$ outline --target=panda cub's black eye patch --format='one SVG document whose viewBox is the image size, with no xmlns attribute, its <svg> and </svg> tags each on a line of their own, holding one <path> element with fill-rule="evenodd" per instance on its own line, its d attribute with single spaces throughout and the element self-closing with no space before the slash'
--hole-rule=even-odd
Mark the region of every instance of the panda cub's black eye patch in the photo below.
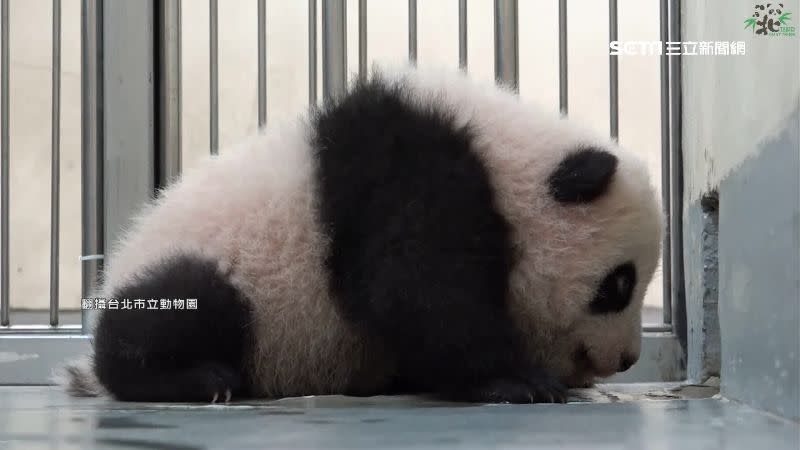
<svg viewBox="0 0 800 450">
<path fill-rule="evenodd" d="M 600 284 L 593 300 L 590 305 L 591 314 L 604 314 L 620 312 L 626 308 L 631 301 L 634 288 L 636 284 L 636 273 L 635 266 L 629 262 L 618 266 L 607 275 Z"/>
<path fill-rule="evenodd" d="M 556 169 L 550 176 L 548 181 L 550 193 L 557 202 L 567 204 L 590 203 L 605 193 L 609 186 L 617 167 L 618 161 L 616 156 L 604 150 L 595 148 L 583 148 L 571 153 L 561 161 Z"/>
</svg>

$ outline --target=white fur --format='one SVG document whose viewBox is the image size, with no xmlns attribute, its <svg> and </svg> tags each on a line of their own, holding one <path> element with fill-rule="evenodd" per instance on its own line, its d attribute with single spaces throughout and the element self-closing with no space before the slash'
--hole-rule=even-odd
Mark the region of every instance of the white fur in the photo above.
<svg viewBox="0 0 800 450">
<path fill-rule="evenodd" d="M 617 369 L 622 352 L 639 353 L 640 312 L 644 291 L 656 266 L 661 238 L 660 209 L 643 163 L 571 122 L 543 114 L 507 91 L 475 82 L 459 74 L 401 68 L 385 73 L 390 79 L 403 80 L 413 91 L 411 102 L 418 107 L 448 107 L 462 124 L 469 124 L 478 134 L 478 151 L 490 171 L 499 206 L 514 228 L 514 242 L 523 257 L 511 276 L 511 306 L 521 329 L 537 329 L 530 355 L 574 386 L 584 384 L 596 375 L 607 375 Z M 312 152 L 306 118 L 274 126 L 186 174 L 137 217 L 110 256 L 104 280 L 103 296 L 164 255 L 185 250 L 215 258 L 221 271 L 253 302 L 259 344 L 251 359 L 252 376 L 264 394 L 281 396 L 336 392 L 353 383 L 378 388 L 385 382 L 389 364 L 370 340 L 356 334 L 339 316 L 329 297 L 321 259 L 328 242 L 316 223 Z M 589 205 L 565 206 L 557 204 L 547 193 L 546 180 L 567 152 L 581 145 L 596 145 L 615 152 L 621 161 L 608 195 Z M 629 259 L 635 259 L 639 280 L 631 306 L 620 315 L 593 318 L 584 312 L 598 283 L 612 267 Z M 580 343 L 589 347 L 590 356 L 601 373 L 589 374 L 575 373 L 571 355 Z"/>
<path fill-rule="evenodd" d="M 207 256 L 219 262 L 219 269 L 254 303 L 256 340 L 260 345 L 250 359 L 252 377 L 267 395 L 301 395 L 310 391 L 321 393 L 340 391 L 358 375 L 365 383 L 382 378 L 371 374 L 384 369 L 380 361 L 369 360 L 369 355 L 381 354 L 377 350 L 366 351 L 370 344 L 350 331 L 327 296 L 327 286 L 322 264 L 326 243 L 315 219 L 313 165 L 307 125 L 303 119 L 275 126 L 186 174 L 174 185 L 162 193 L 157 201 L 135 220 L 111 258 L 105 281 L 107 297 L 113 287 L 123 284 L 141 269 L 169 253 L 181 251 Z"/>
</svg>

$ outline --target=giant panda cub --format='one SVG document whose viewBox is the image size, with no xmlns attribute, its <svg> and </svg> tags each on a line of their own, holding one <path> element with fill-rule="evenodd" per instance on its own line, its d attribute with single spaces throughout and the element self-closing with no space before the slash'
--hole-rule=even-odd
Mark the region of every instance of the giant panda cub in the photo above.
<svg viewBox="0 0 800 450">
<path fill-rule="evenodd" d="M 346 93 L 293 121 L 269 126 L 242 144 L 183 174 L 136 217 L 108 258 L 100 298 L 118 300 L 123 307 L 101 310 L 94 332 L 93 352 L 82 363 L 67 365 L 66 389 L 74 395 L 107 395 L 122 401 L 204 402 L 330 394 L 354 395 L 421 394 L 451 401 L 498 403 L 564 402 L 569 387 L 586 387 L 596 379 L 628 369 L 639 357 L 642 301 L 659 259 L 662 222 L 659 203 L 644 164 L 609 141 L 559 117 L 541 113 L 507 89 L 473 80 L 463 73 L 405 67 L 389 70 L 374 69 L 366 79 L 353 81 Z"/>
</svg>

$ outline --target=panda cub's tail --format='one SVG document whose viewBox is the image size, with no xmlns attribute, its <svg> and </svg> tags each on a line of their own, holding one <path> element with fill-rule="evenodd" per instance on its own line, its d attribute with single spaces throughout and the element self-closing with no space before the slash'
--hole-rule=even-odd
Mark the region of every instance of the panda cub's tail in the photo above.
<svg viewBox="0 0 800 450">
<path fill-rule="evenodd" d="M 105 395 L 105 391 L 93 371 L 91 357 L 87 355 L 68 362 L 54 374 L 53 381 L 60 387 L 70 395 L 76 397 L 96 397 Z"/>
</svg>

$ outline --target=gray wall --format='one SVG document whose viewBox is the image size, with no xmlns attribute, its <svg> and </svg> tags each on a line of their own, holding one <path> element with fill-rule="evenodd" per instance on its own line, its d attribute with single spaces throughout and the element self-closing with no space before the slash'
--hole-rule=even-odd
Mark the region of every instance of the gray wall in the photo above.
<svg viewBox="0 0 800 450">
<path fill-rule="evenodd" d="M 741 24 L 753 13 L 753 0 L 713 0 L 702 2 L 683 2 L 683 41 L 745 41 L 746 56 L 683 56 L 683 112 L 685 260 L 689 328 L 687 373 L 691 379 L 720 372 L 723 396 L 797 420 L 800 414 L 800 226 L 800 36 L 758 36 Z M 718 237 L 714 238 L 708 216 L 702 213 L 701 198 L 713 191 L 719 192 Z M 784 0 L 784 10 L 800 18 L 799 0 Z M 713 252 L 718 251 L 718 278 L 713 263 Z M 713 333 L 719 320 L 719 337 Z M 797 19 L 792 19 L 799 34 Z"/>
</svg>

